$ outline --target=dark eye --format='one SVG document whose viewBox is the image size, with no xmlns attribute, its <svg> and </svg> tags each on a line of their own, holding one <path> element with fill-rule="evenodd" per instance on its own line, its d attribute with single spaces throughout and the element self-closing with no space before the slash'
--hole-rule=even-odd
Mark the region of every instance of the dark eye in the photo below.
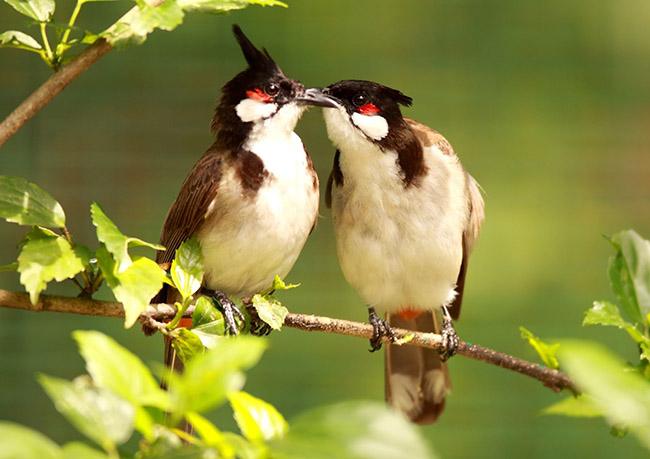
<svg viewBox="0 0 650 459">
<path fill-rule="evenodd" d="M 356 94 L 352 99 L 353 104 L 357 107 L 360 107 L 366 104 L 367 100 L 366 96 L 365 95 L 360 93 L 361 94 Z"/>
<path fill-rule="evenodd" d="M 264 89 L 266 94 L 272 97 L 277 95 L 280 89 L 278 85 L 274 83 L 270 83 Z"/>
</svg>

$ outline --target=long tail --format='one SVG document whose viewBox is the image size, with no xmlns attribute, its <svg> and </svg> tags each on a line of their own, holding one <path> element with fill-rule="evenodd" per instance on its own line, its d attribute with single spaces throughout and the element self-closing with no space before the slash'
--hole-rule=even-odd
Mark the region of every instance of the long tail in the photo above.
<svg viewBox="0 0 650 459">
<path fill-rule="evenodd" d="M 434 423 L 445 408 L 445 397 L 450 388 L 450 382 L 446 365 L 441 360 L 438 351 L 412 346 L 387 345 L 386 350 L 385 385 L 385 393 L 387 402 L 410 418 L 412 422 L 423 425 Z M 388 321 L 391 326 L 422 332 L 439 333 L 440 329 L 440 319 L 436 313 L 424 312 L 413 319 L 404 319 L 395 314 L 388 314 Z"/>
</svg>

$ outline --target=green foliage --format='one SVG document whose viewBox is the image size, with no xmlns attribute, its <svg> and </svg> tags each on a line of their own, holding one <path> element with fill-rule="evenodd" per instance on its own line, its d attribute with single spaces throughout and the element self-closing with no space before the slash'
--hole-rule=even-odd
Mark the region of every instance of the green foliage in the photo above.
<svg viewBox="0 0 650 459">
<path fill-rule="evenodd" d="M 631 230 L 623 231 L 608 239 L 616 252 L 610 259 L 608 271 L 612 289 L 620 304 L 604 301 L 595 301 L 590 309 L 586 311 L 582 326 L 595 325 L 615 327 L 625 331 L 638 351 L 638 361 L 625 363 L 606 347 L 596 343 L 576 340 L 566 341 L 553 345 L 553 354 L 557 355 L 560 367 L 570 375 L 581 394 L 567 398 L 544 409 L 541 413 L 578 417 L 593 417 L 602 416 L 611 425 L 611 434 L 621 437 L 630 432 L 636 436 L 643 446 L 650 450 L 650 332 L 648 323 L 650 307 L 650 242 Z M 522 334 L 540 354 L 547 365 L 553 367 L 545 356 L 549 346 L 522 328 Z"/>
<path fill-rule="evenodd" d="M 550 345 L 543 342 L 540 338 L 536 337 L 529 331 L 523 327 L 520 327 L 520 331 L 522 339 L 527 339 L 530 345 L 534 348 L 546 366 L 550 368 L 557 369 L 559 366 L 556 355 L 559 345 L 557 344 Z"/>
<path fill-rule="evenodd" d="M 219 341 L 215 348 L 196 356 L 188 362 L 185 373 L 172 375 L 167 379 L 168 393 L 160 388 L 158 382 L 138 357 L 103 334 L 93 331 L 75 331 L 74 335 L 89 372 L 70 381 L 43 375 L 39 375 L 39 381 L 59 411 L 81 434 L 101 448 L 104 452 L 77 442 L 59 446 L 35 431 L 12 423 L 0 422 L 0 455 L 5 457 L 74 458 L 116 458 L 125 451 L 116 449 L 135 435 L 139 437 L 137 457 L 222 457 L 226 458 L 317 457 L 411 457 L 426 458 L 431 456 L 419 432 L 409 423 L 382 404 L 358 402 L 317 409 L 298 418 L 290 432 L 284 417 L 270 404 L 242 391 L 245 380 L 244 372 L 257 363 L 266 348 L 266 342 L 259 338 L 245 336 Z M 228 403 L 232 406 L 233 414 L 241 433 L 224 432 L 203 415 L 207 412 Z M 198 437 L 192 437 L 175 428 L 184 417 L 194 426 Z"/>
<path fill-rule="evenodd" d="M 24 178 L 16 177 L 0 176 L 0 216 L 9 222 L 30 226 L 34 225 L 44 227 L 61 228 L 65 226 L 65 215 L 61 206 L 51 195 L 34 184 L 27 182 Z"/>
<path fill-rule="evenodd" d="M 56 70 L 75 57 L 65 54 L 72 48 L 80 44 L 91 44 L 100 38 L 104 38 L 114 47 L 119 49 L 142 44 L 150 33 L 157 29 L 171 31 L 182 23 L 186 12 L 196 11 L 209 14 L 226 14 L 230 11 L 244 8 L 250 5 L 273 6 L 288 6 L 279 0 L 167 0 L 156 6 L 151 6 L 143 0 L 135 0 L 135 6 L 119 20 L 103 31 L 93 33 L 76 26 L 77 17 L 85 3 L 114 0 L 78 0 L 66 24 L 54 22 L 55 0 L 3 0 L 19 13 L 31 18 L 39 26 L 42 45 L 36 38 L 21 31 L 10 30 L 0 34 L 0 47 L 11 47 L 31 51 L 40 55 L 47 65 Z M 51 44 L 51 39 L 46 32 L 46 26 L 55 31 L 55 42 Z M 72 32 L 76 36 L 71 38 Z"/>
</svg>

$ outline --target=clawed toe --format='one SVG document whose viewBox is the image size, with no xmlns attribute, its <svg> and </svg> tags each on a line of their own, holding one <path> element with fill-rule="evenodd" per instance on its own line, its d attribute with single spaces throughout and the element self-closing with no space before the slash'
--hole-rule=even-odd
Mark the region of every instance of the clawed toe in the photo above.
<svg viewBox="0 0 650 459">
<path fill-rule="evenodd" d="M 235 315 L 243 322 L 245 323 L 245 318 L 242 313 L 228 297 L 223 291 L 215 291 L 212 299 L 216 301 L 223 311 L 226 324 L 226 333 L 234 335 L 238 335 L 239 331 L 239 328 L 235 319 Z"/>
<path fill-rule="evenodd" d="M 393 330 L 387 322 L 387 321 L 381 318 L 376 313 L 372 306 L 369 310 L 369 321 L 373 328 L 373 336 L 370 340 L 371 347 L 370 352 L 378 351 L 382 346 L 382 337 L 388 337 L 391 341 L 395 341 L 395 335 Z"/>
</svg>

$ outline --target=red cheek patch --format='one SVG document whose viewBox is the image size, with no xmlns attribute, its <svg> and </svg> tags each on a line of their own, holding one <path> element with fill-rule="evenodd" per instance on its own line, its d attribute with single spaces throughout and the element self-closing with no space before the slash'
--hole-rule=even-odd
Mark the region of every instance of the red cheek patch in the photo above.
<svg viewBox="0 0 650 459">
<path fill-rule="evenodd" d="M 271 97 L 264 93 L 261 89 L 257 88 L 253 91 L 246 91 L 246 95 L 251 99 L 263 102 L 272 102 L 273 100 Z"/>
<path fill-rule="evenodd" d="M 358 108 L 358 112 L 364 115 L 373 115 L 378 113 L 379 111 L 378 107 L 371 103 L 368 103 Z"/>
</svg>

